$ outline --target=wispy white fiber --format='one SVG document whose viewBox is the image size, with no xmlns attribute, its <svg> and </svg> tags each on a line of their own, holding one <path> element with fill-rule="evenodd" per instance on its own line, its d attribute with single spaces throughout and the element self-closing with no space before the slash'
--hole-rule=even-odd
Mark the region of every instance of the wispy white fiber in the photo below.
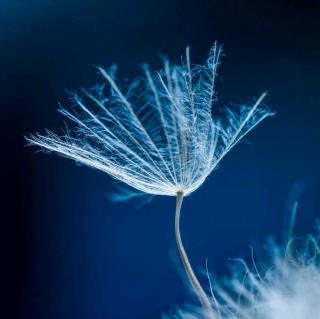
<svg viewBox="0 0 320 319">
<path fill-rule="evenodd" d="M 75 124 L 75 128 L 61 137 L 49 131 L 44 135 L 37 134 L 26 137 L 30 144 L 38 146 L 102 171 L 140 191 L 150 194 L 176 196 L 178 192 L 187 195 L 194 191 L 204 182 L 206 178 L 238 141 L 267 116 L 273 113 L 260 105 L 266 94 L 261 95 L 253 105 L 242 106 L 235 110 L 226 109 L 224 117 L 220 118 L 212 113 L 212 107 L 216 100 L 214 86 L 221 48 L 214 44 L 204 65 L 191 65 L 188 47 L 181 65 L 172 65 L 165 59 L 163 71 L 151 72 L 148 67 L 144 67 L 144 77 L 134 80 L 127 89 L 120 88 L 115 78 L 113 70 L 109 72 L 99 67 L 99 70 L 105 81 L 104 85 L 97 86 L 93 89 L 84 91 L 81 95 L 74 95 L 74 106 L 70 111 L 61 107 L 60 112 Z"/>
<path fill-rule="evenodd" d="M 250 266 L 242 261 L 238 261 L 234 270 L 233 277 L 220 285 L 213 285 L 213 295 L 211 299 L 213 312 L 212 319 L 320 319 L 320 254 L 319 239 L 309 235 L 302 238 L 292 239 L 285 250 L 273 242 L 269 244 L 270 261 L 256 264 L 253 258 Z M 179 310 L 175 315 L 162 317 L 168 319 L 195 319 L 208 318 L 201 307 L 191 308 L 184 310 Z"/>
</svg>

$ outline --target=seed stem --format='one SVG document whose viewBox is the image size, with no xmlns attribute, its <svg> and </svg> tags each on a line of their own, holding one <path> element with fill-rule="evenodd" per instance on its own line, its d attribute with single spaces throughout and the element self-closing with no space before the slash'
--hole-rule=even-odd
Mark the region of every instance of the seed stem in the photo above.
<svg viewBox="0 0 320 319">
<path fill-rule="evenodd" d="M 197 278 L 192 268 L 185 250 L 182 241 L 180 231 L 180 220 L 181 208 L 183 200 L 183 195 L 182 191 L 177 193 L 176 201 L 175 224 L 175 233 L 176 241 L 179 253 L 185 270 L 189 281 L 202 306 L 206 319 L 212 319 L 215 317 L 211 306 L 211 303 L 208 297 Z"/>
</svg>

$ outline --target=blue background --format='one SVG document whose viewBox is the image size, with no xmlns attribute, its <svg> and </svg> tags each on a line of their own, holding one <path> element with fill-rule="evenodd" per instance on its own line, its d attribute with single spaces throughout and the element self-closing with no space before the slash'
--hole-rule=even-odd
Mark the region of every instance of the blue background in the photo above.
<svg viewBox="0 0 320 319">
<path fill-rule="evenodd" d="M 217 40 L 225 48 L 217 86 L 219 100 L 216 107 L 248 101 L 268 89 L 267 104 L 278 113 L 274 118 L 268 119 L 246 138 L 249 143 L 242 143 L 234 149 L 200 189 L 185 200 L 182 215 L 182 235 L 191 260 L 198 273 L 203 269 L 207 257 L 210 271 L 220 277 L 228 274 L 229 258 L 249 255 L 248 244 L 261 243 L 266 236 L 274 234 L 280 240 L 288 222 L 288 215 L 293 201 L 300 201 L 295 233 L 301 234 L 312 230 L 314 220 L 320 213 L 320 96 L 319 92 L 320 56 L 320 1 L 178 0 L 110 0 L 98 1 L 0 0 L 0 49 L 1 211 L 1 245 L 2 289 L 5 294 L 0 316 L 4 318 L 61 319 L 73 318 L 82 319 L 141 319 L 160 318 L 161 313 L 171 311 L 175 306 L 192 300 L 177 270 L 173 226 L 175 202 L 173 198 L 158 197 L 138 210 L 133 203 L 111 204 L 107 195 L 114 191 L 116 183 L 103 173 L 79 166 L 68 160 L 54 155 L 35 154 L 35 149 L 26 148 L 23 135 L 48 128 L 59 129 L 65 120 L 56 112 L 58 101 L 68 106 L 68 97 L 65 91 L 91 86 L 97 78 L 96 65 L 108 66 L 116 62 L 120 69 L 119 76 L 131 78 L 140 72 L 139 65 L 147 61 L 155 70 L 161 66 L 160 54 L 166 54 L 171 60 L 178 61 L 186 46 L 191 45 L 192 62 L 202 63 L 213 41 Z"/>
</svg>

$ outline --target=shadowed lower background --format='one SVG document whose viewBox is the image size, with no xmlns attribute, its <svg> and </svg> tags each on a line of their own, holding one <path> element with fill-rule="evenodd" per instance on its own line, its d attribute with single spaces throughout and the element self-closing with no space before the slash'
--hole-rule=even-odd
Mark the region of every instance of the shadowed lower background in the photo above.
<svg viewBox="0 0 320 319">
<path fill-rule="evenodd" d="M 248 244 L 261 243 L 266 236 L 274 234 L 279 240 L 288 222 L 288 215 L 294 200 L 300 200 L 295 234 L 311 231 L 315 220 L 320 214 L 320 96 L 319 92 L 320 56 L 320 1 L 178 0 L 38 1 L 0 0 L 0 58 L 1 199 L 1 255 L 3 303 L 0 312 L 2 318 L 63 319 L 71 318 L 84 319 L 143 319 L 160 318 L 161 313 L 172 311 L 174 305 L 192 301 L 175 265 L 175 248 L 173 226 L 174 198 L 158 197 L 138 210 L 134 203 L 111 204 L 107 194 L 116 190 L 116 183 L 103 173 L 79 166 L 68 160 L 54 155 L 47 155 L 25 147 L 23 135 L 31 132 L 62 128 L 64 119 L 55 111 L 60 101 L 66 108 L 69 102 L 66 91 L 91 86 L 97 78 L 96 64 L 107 67 L 114 63 L 119 64 L 119 78 L 131 78 L 140 72 L 140 65 L 147 61 L 153 69 L 161 68 L 161 54 L 178 63 L 187 45 L 191 46 L 192 62 L 202 63 L 212 43 L 216 40 L 224 46 L 224 53 L 216 87 L 219 99 L 216 107 L 250 101 L 266 89 L 269 93 L 266 102 L 277 114 L 263 123 L 227 156 L 219 168 L 196 193 L 186 199 L 182 212 L 182 235 L 191 260 L 198 273 L 203 269 L 207 257 L 209 270 L 219 276 L 228 275 L 229 257 L 248 256 Z"/>
</svg>

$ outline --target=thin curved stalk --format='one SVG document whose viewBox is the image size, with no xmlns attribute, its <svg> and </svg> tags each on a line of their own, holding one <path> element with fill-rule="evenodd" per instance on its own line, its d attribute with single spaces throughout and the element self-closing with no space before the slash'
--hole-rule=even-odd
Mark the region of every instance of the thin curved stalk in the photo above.
<svg viewBox="0 0 320 319">
<path fill-rule="evenodd" d="M 188 279 L 202 306 L 206 319 L 212 319 L 215 317 L 211 306 L 211 303 L 208 297 L 197 278 L 192 268 L 185 250 L 182 241 L 180 231 L 180 218 L 181 208 L 183 200 L 183 192 L 177 193 L 176 201 L 175 224 L 175 233 L 176 241 L 179 253 L 185 270 L 187 274 Z"/>
</svg>

